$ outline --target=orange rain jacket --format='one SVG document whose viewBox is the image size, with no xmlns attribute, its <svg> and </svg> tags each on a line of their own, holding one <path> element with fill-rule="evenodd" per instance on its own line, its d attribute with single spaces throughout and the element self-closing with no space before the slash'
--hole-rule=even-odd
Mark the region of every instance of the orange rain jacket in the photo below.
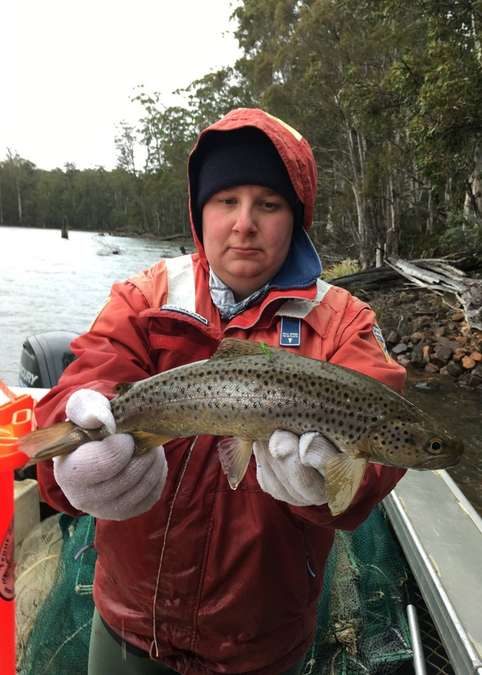
<svg viewBox="0 0 482 675">
<path fill-rule="evenodd" d="M 253 458 L 238 491 L 231 491 L 218 461 L 215 437 L 201 436 L 194 439 L 176 439 L 166 445 L 168 479 L 161 498 L 146 514 L 121 522 L 98 520 L 96 527 L 97 558 L 93 598 L 104 621 L 127 642 L 150 653 L 180 673 L 250 673 L 274 675 L 292 667 L 308 649 L 315 632 L 317 600 L 323 586 L 323 571 L 336 528 L 351 530 L 357 527 L 403 475 L 404 471 L 371 463 L 350 509 L 334 519 L 326 506 L 294 507 L 272 498 L 258 486 Z M 352 368 L 375 378 L 400 391 L 406 374 L 384 351 L 372 309 L 345 290 L 314 280 L 297 288 L 271 289 L 261 302 L 224 323 L 209 294 L 209 270 L 203 249 L 193 230 L 197 248 L 196 254 L 162 261 L 127 282 L 114 284 L 110 299 L 88 332 L 71 343 L 76 359 L 36 410 L 41 427 L 63 419 L 66 401 L 73 390 L 89 387 L 111 397 L 118 382 L 136 381 L 169 368 L 211 356 L 223 336 L 260 341 L 271 345 L 288 344 L 291 351 Z M 221 131 L 249 125 L 258 127 L 270 137 L 285 163 L 298 196 L 304 204 L 305 228 L 311 224 L 316 186 L 316 169 L 310 146 L 291 128 L 260 110 L 237 109 L 210 128 Z M 54 480 L 51 461 L 37 467 L 43 498 L 58 510 L 77 515 Z"/>
</svg>

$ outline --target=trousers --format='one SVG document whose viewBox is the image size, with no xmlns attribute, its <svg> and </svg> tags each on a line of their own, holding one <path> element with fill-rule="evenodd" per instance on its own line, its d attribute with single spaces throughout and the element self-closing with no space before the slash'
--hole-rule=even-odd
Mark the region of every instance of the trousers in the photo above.
<svg viewBox="0 0 482 675">
<path fill-rule="evenodd" d="M 123 649 L 115 639 L 109 634 L 96 609 L 93 616 L 89 653 L 88 675 L 176 675 L 177 672 L 157 661 L 133 654 Z M 299 663 L 279 675 L 299 675 L 303 668 L 304 658 Z"/>
</svg>

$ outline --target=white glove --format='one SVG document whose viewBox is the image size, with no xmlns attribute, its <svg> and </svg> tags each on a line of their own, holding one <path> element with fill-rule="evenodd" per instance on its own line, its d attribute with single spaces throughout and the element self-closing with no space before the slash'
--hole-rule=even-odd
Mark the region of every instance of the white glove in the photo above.
<svg viewBox="0 0 482 675">
<path fill-rule="evenodd" d="M 100 427 L 103 423 L 113 434 L 101 441 L 93 441 L 84 444 L 68 455 L 54 458 L 54 475 L 58 484 L 69 501 L 75 508 L 99 518 L 113 520 L 124 520 L 141 514 L 150 509 L 159 498 L 167 478 L 167 464 L 163 447 L 160 446 L 139 457 L 133 457 L 134 447 L 134 439 L 129 434 L 115 434 L 115 421 L 110 408 L 110 402 L 105 396 L 93 390 L 77 390 L 68 400 L 66 410 L 68 418 L 77 425 L 90 429 Z"/>
<path fill-rule="evenodd" d="M 257 442 L 253 442 L 253 451 L 255 455 L 257 464 L 257 479 L 262 489 L 276 499 L 284 501 L 292 505 L 301 506 L 321 505 L 327 503 L 324 475 L 324 467 L 329 460 L 339 454 L 334 445 L 320 434 L 311 432 L 298 436 L 288 431 L 276 430 L 270 437 L 268 444 Z"/>
</svg>

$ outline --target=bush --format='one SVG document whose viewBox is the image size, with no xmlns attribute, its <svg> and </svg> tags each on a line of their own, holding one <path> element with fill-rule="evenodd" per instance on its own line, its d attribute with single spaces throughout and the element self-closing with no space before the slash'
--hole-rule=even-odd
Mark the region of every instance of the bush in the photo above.
<svg viewBox="0 0 482 675">
<path fill-rule="evenodd" d="M 482 251 L 482 222 L 479 220 L 467 220 L 461 211 L 453 211 L 448 214 L 447 224 L 447 228 L 441 238 L 441 244 L 451 252 L 463 250 L 473 252 L 471 253 Z"/>
</svg>

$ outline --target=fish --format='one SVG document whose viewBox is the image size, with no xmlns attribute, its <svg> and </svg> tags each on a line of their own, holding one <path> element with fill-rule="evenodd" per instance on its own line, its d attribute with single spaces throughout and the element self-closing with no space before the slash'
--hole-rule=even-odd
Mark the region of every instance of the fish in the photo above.
<svg viewBox="0 0 482 675">
<path fill-rule="evenodd" d="M 300 435 L 306 432 L 319 432 L 335 446 L 340 453 L 327 462 L 324 473 L 329 510 L 334 516 L 343 513 L 352 501 L 362 481 L 369 462 L 398 467 L 429 470 L 453 466 L 459 461 L 463 451 L 463 443 L 440 428 L 440 424 L 405 398 L 377 380 L 345 367 L 299 355 L 283 349 L 252 341 L 224 338 L 211 358 L 180 366 L 134 383 L 121 385 L 111 403 L 117 433 L 130 433 L 135 439 L 135 454 L 141 454 L 172 439 L 207 434 L 221 437 L 218 448 L 220 462 L 231 488 L 236 489 L 245 475 L 255 441 L 267 444 L 271 434 L 279 428 Z M 19 439 L 19 449 L 35 462 L 73 451 L 83 443 L 93 440 L 101 440 L 109 435 L 107 429 L 86 430 L 67 421 L 31 433 Z"/>
</svg>

